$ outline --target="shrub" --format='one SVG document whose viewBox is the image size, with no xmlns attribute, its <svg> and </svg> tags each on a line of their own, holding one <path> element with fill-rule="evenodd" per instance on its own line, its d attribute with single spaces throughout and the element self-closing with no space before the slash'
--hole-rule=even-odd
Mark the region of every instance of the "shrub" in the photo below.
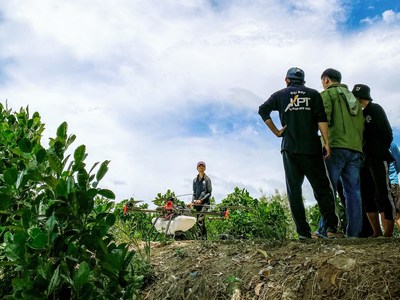
<svg viewBox="0 0 400 300">
<path fill-rule="evenodd" d="M 69 156 L 65 153 L 75 139 L 75 135 L 67 135 L 67 123 L 63 123 L 58 127 L 56 137 L 51 138 L 47 150 L 41 144 L 41 135 L 45 128 L 37 112 L 30 116 L 28 108 L 13 113 L 7 108 L 0 104 L 0 221 L 0 299 L 123 299 L 132 298 L 138 287 L 139 278 L 135 275 L 131 263 L 135 252 L 129 250 L 126 244 L 117 244 L 114 238 L 109 232 L 110 227 L 114 225 L 116 217 L 111 211 L 113 203 L 108 200 L 115 198 L 113 191 L 97 187 L 107 172 L 109 161 L 97 163 L 87 172 L 85 161 L 87 155 L 85 145 L 80 145 Z"/>
<path fill-rule="evenodd" d="M 208 231 L 214 238 L 223 233 L 238 238 L 251 238 L 284 239 L 290 237 L 292 234 L 291 220 L 289 211 L 287 207 L 284 203 L 286 198 L 278 193 L 268 198 L 264 196 L 259 200 L 251 197 L 248 191 L 244 189 L 240 189 L 236 187 L 233 193 L 229 194 L 221 203 L 217 205 L 217 209 L 228 208 L 229 212 L 229 218 L 223 221 L 219 221 L 207 222 Z"/>
</svg>

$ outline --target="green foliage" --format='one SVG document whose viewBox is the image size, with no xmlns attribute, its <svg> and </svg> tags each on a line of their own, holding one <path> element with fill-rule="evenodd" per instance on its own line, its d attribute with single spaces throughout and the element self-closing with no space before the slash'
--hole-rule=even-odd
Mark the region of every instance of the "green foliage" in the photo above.
<svg viewBox="0 0 400 300">
<path fill-rule="evenodd" d="M 155 204 L 159 206 L 160 206 L 164 205 L 167 201 L 168 199 L 173 198 L 174 198 L 175 205 L 183 207 L 185 207 L 185 203 L 177 198 L 176 197 L 175 192 L 172 191 L 168 189 L 165 194 L 158 193 L 154 201 Z"/>
<path fill-rule="evenodd" d="M 118 218 L 115 224 L 112 228 L 112 232 L 116 237 L 118 241 L 123 242 L 129 244 L 137 245 L 138 241 L 147 240 L 154 238 L 156 234 L 156 232 L 152 225 L 152 219 L 156 214 L 152 213 L 138 212 L 140 211 L 133 212 L 129 212 L 126 214 L 124 214 L 123 209 L 124 205 L 129 202 L 134 201 L 134 197 L 129 199 L 130 200 L 126 199 L 120 202 L 115 205 L 114 213 L 118 216 Z M 148 204 L 144 203 L 140 205 L 137 207 L 143 209 L 148 209 Z"/>
<path fill-rule="evenodd" d="M 317 231 L 318 227 L 318 225 L 321 215 L 320 213 L 318 204 L 316 204 L 306 207 L 306 213 L 307 219 L 311 228 L 312 233 L 313 232 Z"/>
<path fill-rule="evenodd" d="M 290 214 L 286 204 L 287 200 L 285 196 L 280 195 L 277 191 L 275 195 L 268 197 L 263 196 L 260 200 L 252 198 L 247 190 L 243 189 L 235 188 L 234 192 L 228 195 L 221 203 L 217 205 L 217 209 L 219 208 L 228 207 L 229 211 L 229 218 L 218 222 L 217 221 L 207 222 L 208 235 L 215 238 L 223 233 L 238 238 L 260 238 L 277 239 L 279 240 L 291 237 L 293 233 Z M 229 207 L 237 207 L 230 210 Z"/>
<path fill-rule="evenodd" d="M 116 197 L 112 191 L 98 187 L 99 182 L 107 173 L 109 161 L 94 165 L 88 173 L 85 162 L 87 156 L 85 144 L 76 148 L 72 155 L 65 154 L 75 139 L 75 135 L 68 135 L 68 125 L 64 122 L 57 129 L 56 137 L 51 139 L 47 150 L 40 144 L 44 126 L 37 111 L 31 117 L 27 108 L 14 113 L 0 104 L 0 242 L 0 299 L 131 299 L 138 289 L 140 282 L 139 276 L 135 276 L 133 265 L 134 252 L 129 250 L 126 244 L 118 244 L 110 231 L 117 218 L 111 211 L 113 203 L 109 201 Z"/>
</svg>

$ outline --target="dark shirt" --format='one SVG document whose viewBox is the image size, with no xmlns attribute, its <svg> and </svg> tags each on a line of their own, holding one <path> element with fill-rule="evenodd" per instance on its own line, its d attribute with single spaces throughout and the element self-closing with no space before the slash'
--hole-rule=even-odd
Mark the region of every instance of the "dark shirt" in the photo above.
<svg viewBox="0 0 400 300">
<path fill-rule="evenodd" d="M 270 114 L 273 111 L 278 111 L 282 127 L 288 125 L 283 133 L 282 140 L 281 151 L 286 151 L 299 154 L 322 154 L 322 148 L 321 141 L 318 135 L 318 122 L 327 122 L 327 118 L 320 93 L 316 90 L 306 87 L 298 82 L 293 82 L 287 87 L 272 94 L 268 100 L 259 107 L 259 114 L 264 121 L 271 119 Z"/>
<path fill-rule="evenodd" d="M 368 105 L 364 108 L 363 113 L 365 119 L 364 142 L 363 147 L 363 151 L 365 155 L 365 162 L 368 166 L 368 164 L 373 161 L 387 161 L 389 162 L 393 160 L 389 150 L 393 137 L 392 129 L 388 120 L 385 112 L 383 108 L 378 104 L 374 103 L 370 101 Z"/>
<path fill-rule="evenodd" d="M 212 191 L 212 186 L 210 178 L 209 178 L 205 173 L 203 178 L 199 178 L 199 175 L 196 176 L 193 181 L 193 200 L 202 200 L 202 204 L 209 204 Z"/>
</svg>

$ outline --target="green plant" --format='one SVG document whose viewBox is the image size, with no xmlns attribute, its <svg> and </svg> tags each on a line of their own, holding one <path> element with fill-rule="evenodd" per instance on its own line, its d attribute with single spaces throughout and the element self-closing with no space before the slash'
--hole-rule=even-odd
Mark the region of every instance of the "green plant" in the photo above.
<svg viewBox="0 0 400 300">
<path fill-rule="evenodd" d="M 207 226 L 209 235 L 215 238 L 221 234 L 225 234 L 233 236 L 237 238 L 253 238 L 284 239 L 290 237 L 293 231 L 289 211 L 286 203 L 287 201 L 286 196 L 282 196 L 278 192 L 270 197 L 263 196 L 260 200 L 252 198 L 247 190 L 236 188 L 233 193 L 229 194 L 221 203 L 217 205 L 217 209 L 227 207 L 229 211 L 229 218 L 218 222 L 207 222 Z M 229 207 L 239 207 L 230 210 Z"/>
<path fill-rule="evenodd" d="M 0 224 L 0 299 L 131 299 L 137 291 L 141 280 L 135 273 L 132 262 L 135 253 L 129 250 L 126 244 L 117 244 L 110 230 L 116 220 L 115 214 L 111 212 L 113 204 L 110 200 L 115 198 L 113 191 L 97 187 L 108 171 L 109 160 L 96 164 L 87 172 L 85 161 L 87 154 L 85 145 L 81 145 L 67 156 L 68 147 L 75 141 L 75 135 L 67 135 L 68 124 L 64 122 L 57 128 L 56 138 L 51 138 L 47 150 L 41 144 L 41 137 L 44 126 L 37 111 L 31 117 L 27 108 L 14 113 L 0 104 Z"/>
</svg>

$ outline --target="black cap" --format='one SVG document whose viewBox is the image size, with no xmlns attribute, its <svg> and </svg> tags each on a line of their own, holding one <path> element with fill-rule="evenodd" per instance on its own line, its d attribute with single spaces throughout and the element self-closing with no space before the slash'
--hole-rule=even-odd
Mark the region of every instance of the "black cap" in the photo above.
<svg viewBox="0 0 400 300">
<path fill-rule="evenodd" d="M 293 80 L 295 80 L 299 81 L 304 82 L 305 75 L 303 70 L 299 68 L 295 67 L 292 67 L 287 71 L 286 78 Z"/>
<path fill-rule="evenodd" d="M 323 77 L 327 77 L 334 81 L 341 82 L 342 77 L 340 72 L 334 69 L 330 68 L 328 68 L 322 73 L 321 78 L 322 79 Z"/>
<path fill-rule="evenodd" d="M 369 86 L 362 84 L 356 84 L 353 88 L 352 92 L 355 97 L 361 99 L 363 99 L 371 101 L 373 100 L 370 95 L 370 90 Z"/>
</svg>

